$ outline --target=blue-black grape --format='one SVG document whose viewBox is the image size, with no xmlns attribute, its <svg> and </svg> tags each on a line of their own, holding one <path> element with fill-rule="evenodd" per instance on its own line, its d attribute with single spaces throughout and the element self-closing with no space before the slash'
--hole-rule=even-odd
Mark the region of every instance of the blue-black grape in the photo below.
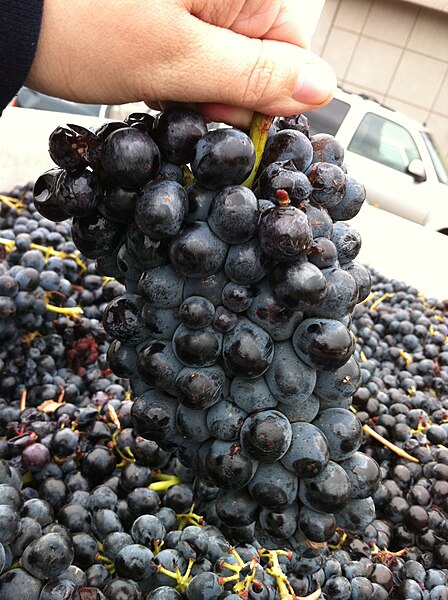
<svg viewBox="0 0 448 600">
<path fill-rule="evenodd" d="M 241 445 L 236 442 L 215 439 L 211 444 L 205 457 L 205 466 L 207 475 L 216 486 L 223 489 L 240 489 L 247 485 L 252 478 L 258 463 L 243 452 Z"/>
<path fill-rule="evenodd" d="M 181 230 L 188 210 L 188 201 L 187 194 L 182 185 L 174 181 L 166 180 L 159 181 L 151 181 L 142 188 L 137 195 L 135 207 L 135 222 L 141 231 L 152 239 L 161 239 L 172 238 L 178 234 Z"/>
<path fill-rule="evenodd" d="M 231 441 L 239 439 L 240 430 L 248 413 L 240 408 L 228 399 L 225 399 L 215 404 L 207 410 L 206 421 L 210 434 L 219 439 L 227 441 Z"/>
<path fill-rule="evenodd" d="M 228 246 L 213 233 L 205 222 L 197 221 L 186 225 L 182 231 L 171 243 L 169 250 L 169 254 L 172 266 L 181 276 L 202 279 L 214 274 L 218 272 L 224 265 Z"/>
<path fill-rule="evenodd" d="M 340 167 L 343 167 L 344 157 L 344 149 L 341 143 L 337 140 L 332 135 L 324 133 L 319 133 L 311 136 L 310 141 L 313 148 L 313 162 L 326 162 L 334 164 Z"/>
<path fill-rule="evenodd" d="M 344 507 L 351 498 L 351 489 L 350 482 L 346 473 L 338 464 L 333 461 L 329 461 L 322 471 L 314 477 L 300 480 L 299 497 L 302 502 L 307 506 L 316 510 L 324 512 L 334 512 L 340 508 Z"/>
<path fill-rule="evenodd" d="M 328 209 L 337 205 L 342 200 L 345 189 L 345 174 L 341 168 L 335 164 L 326 162 L 317 162 L 312 165 L 308 173 L 308 177 L 312 185 L 313 189 L 310 197 L 310 201 L 317 206 L 324 207 Z"/>
<path fill-rule="evenodd" d="M 359 419 L 349 410 L 341 408 L 330 408 L 322 410 L 312 423 L 321 430 L 327 441 L 331 459 L 338 462 L 348 458 L 358 450 L 361 444 L 362 438 L 362 428 Z"/>
<path fill-rule="evenodd" d="M 171 342 L 160 340 L 152 340 L 141 348 L 138 354 L 137 363 L 137 369 L 144 382 L 151 386 L 156 387 L 166 392 L 175 395 L 177 387 L 176 380 L 177 376 L 183 367 L 182 363 L 176 358 Z"/>
<path fill-rule="evenodd" d="M 289 198 L 294 206 L 300 206 L 304 201 L 308 199 L 312 191 L 312 187 L 306 175 L 302 172 L 298 170 L 290 159 L 289 161 L 277 162 L 269 164 L 260 176 L 259 185 L 259 195 L 263 198 L 271 200 L 275 203 L 277 199 L 277 192 L 280 190 L 287 192 Z"/>
<path fill-rule="evenodd" d="M 253 499 L 257 501 L 263 507 L 274 510 L 281 510 L 296 500 L 298 489 L 298 481 L 297 477 L 283 466 L 279 460 L 271 464 L 265 463 L 259 463 L 257 470 L 248 485 L 248 489 Z"/>
<path fill-rule="evenodd" d="M 173 106 L 159 113 L 155 119 L 151 132 L 159 147 L 164 158 L 175 165 L 182 165 L 190 163 L 194 159 L 196 145 L 203 135 L 207 134 L 207 126 L 205 121 L 201 115 L 192 109 L 185 106 Z"/>
<path fill-rule="evenodd" d="M 251 172 L 255 162 L 255 150 L 251 139 L 242 131 L 232 128 L 224 128 L 210 131 L 201 138 L 196 145 L 195 155 L 191 165 L 193 174 L 199 183 L 208 188 L 215 190 L 231 185 L 241 185 Z"/>
<path fill-rule="evenodd" d="M 184 283 L 184 279 L 176 273 L 176 272 L 170 265 L 166 265 L 152 269 L 141 275 L 138 286 L 139 293 L 155 307 L 164 309 L 173 308 L 181 304 Z"/>
<path fill-rule="evenodd" d="M 222 398 L 225 379 L 225 374 L 222 368 L 217 365 L 214 365 L 209 367 L 193 368 L 184 367 L 177 376 L 177 394 L 181 403 L 190 408 L 200 409 L 207 408 L 215 404 Z"/>
<path fill-rule="evenodd" d="M 266 279 L 253 286 L 254 297 L 251 304 L 246 312 L 247 317 L 253 322 L 263 328 L 271 337 L 276 343 L 290 339 L 294 331 L 303 318 L 303 313 L 291 309 L 279 304 L 277 300 L 275 299 L 268 281 Z"/>
<path fill-rule="evenodd" d="M 292 339 L 293 346 L 299 357 L 308 365 L 319 370 L 336 370 L 348 361 L 354 351 L 355 347 L 354 336 L 342 323 L 334 319 L 315 318 L 306 319 L 300 323 L 295 332 Z"/>
<path fill-rule="evenodd" d="M 176 330 L 173 336 L 173 350 L 178 360 L 184 365 L 188 367 L 206 367 L 214 365 L 220 356 L 222 344 L 222 335 L 210 326 L 199 329 L 191 329 L 182 323 Z"/>
<path fill-rule="evenodd" d="M 274 462 L 280 459 L 287 451 L 290 445 L 292 435 L 291 426 L 287 418 L 280 412 L 273 410 L 268 410 L 255 413 L 247 417 L 242 426 L 240 436 L 242 447 L 246 454 L 256 460 L 268 463 Z"/>
<path fill-rule="evenodd" d="M 103 168 L 113 181 L 125 188 L 133 190 L 139 188 L 152 179 L 157 173 L 160 167 L 161 158 L 159 149 L 151 137 L 146 133 L 134 128 L 129 127 L 117 129 L 108 135 L 102 146 L 101 157 L 101 164 Z"/>
<path fill-rule="evenodd" d="M 261 248 L 264 253 L 271 258 L 283 262 L 289 262 L 294 261 L 310 250 L 312 242 L 312 232 L 306 214 L 298 208 L 290 206 L 278 206 L 262 213 L 260 223 L 258 229 L 258 235 Z"/>
<path fill-rule="evenodd" d="M 232 380 L 230 386 L 230 395 L 235 404 L 243 410 L 249 413 L 267 409 L 275 408 L 278 403 L 276 399 L 271 392 L 264 378 L 260 377 L 252 379 L 248 379 L 243 376 L 235 376 Z"/>
<path fill-rule="evenodd" d="M 289 309 L 303 311 L 320 303 L 324 299 L 327 294 L 327 281 L 319 268 L 305 259 L 290 263 L 278 263 L 271 271 L 269 275 L 269 281 L 272 292 L 275 298 L 279 304 Z"/>
<path fill-rule="evenodd" d="M 265 379 L 273 396 L 280 402 L 286 405 L 295 405 L 296 403 L 305 401 L 311 394 L 314 388 L 316 380 L 316 371 L 300 360 L 294 351 L 290 341 L 287 341 L 276 344 L 275 353 L 270 368 L 265 375 Z"/>
<path fill-rule="evenodd" d="M 230 244 L 240 244 L 248 241 L 255 235 L 259 217 L 257 200 L 254 194 L 249 188 L 238 185 L 223 187 L 215 196 L 211 204 L 207 221 L 211 230 L 223 241 Z"/>
<path fill-rule="evenodd" d="M 248 378 L 253 378 L 262 375 L 269 367 L 273 357 L 274 351 L 274 346 L 272 338 L 262 329 L 245 318 L 241 318 L 236 326 L 228 333 L 224 337 L 222 351 L 224 360 L 227 367 L 236 375 L 241 375 Z"/>
<path fill-rule="evenodd" d="M 328 443 L 324 435 L 315 425 L 305 422 L 296 422 L 291 424 L 291 442 L 287 451 L 281 460 L 283 466 L 300 478 L 313 478 L 318 475 L 324 470 L 328 463 L 330 458 Z"/>
<path fill-rule="evenodd" d="M 295 166 L 300 171 L 305 172 L 311 164 L 313 157 L 313 149 L 310 140 L 305 134 L 300 131 L 292 129 L 283 129 L 272 135 L 268 138 L 264 151 L 262 161 L 262 165 L 267 165 L 275 162 L 291 160 Z"/>
</svg>

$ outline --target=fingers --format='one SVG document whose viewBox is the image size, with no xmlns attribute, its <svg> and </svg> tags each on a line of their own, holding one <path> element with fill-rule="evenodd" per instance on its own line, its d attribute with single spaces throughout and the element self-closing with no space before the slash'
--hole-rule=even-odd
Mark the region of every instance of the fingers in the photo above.
<svg viewBox="0 0 448 600">
<path fill-rule="evenodd" d="M 232 0 L 224 3 L 220 0 L 185 0 L 185 7 L 196 17 L 211 24 L 229 29 L 246 37 L 269 39 L 291 43 L 305 48 L 309 47 L 311 37 L 314 32 L 324 5 L 324 0 Z"/>
<path fill-rule="evenodd" d="M 296 114 L 325 104 L 332 97 L 336 84 L 334 72 L 326 63 L 310 52 L 292 44 L 269 40 L 251 39 L 228 30 L 212 26 L 192 17 L 194 21 L 188 32 L 184 30 L 183 39 L 178 40 L 184 51 L 174 57 L 163 71 L 152 72 L 152 91 L 159 97 L 168 100 L 187 101 L 199 103 L 213 103 L 238 107 L 248 111 L 258 111 L 273 115 Z M 141 77 L 148 77 L 142 72 Z"/>
</svg>

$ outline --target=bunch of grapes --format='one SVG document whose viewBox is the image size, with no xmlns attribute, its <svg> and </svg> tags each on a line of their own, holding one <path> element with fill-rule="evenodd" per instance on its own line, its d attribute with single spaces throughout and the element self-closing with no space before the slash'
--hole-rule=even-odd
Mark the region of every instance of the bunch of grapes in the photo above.
<svg viewBox="0 0 448 600">
<path fill-rule="evenodd" d="M 246 132 L 228 127 L 209 130 L 203 118 L 188 108 L 173 107 L 153 117 L 133 113 L 125 122 L 111 122 L 93 132 L 74 125 L 54 130 L 50 138 L 50 154 L 58 167 L 42 175 L 35 184 L 36 209 L 54 222 L 72 217 L 72 239 L 84 257 L 96 260 L 99 273 L 116 278 L 125 285 L 126 293 L 111 300 L 103 314 L 103 326 L 112 339 L 108 354 L 109 366 L 117 376 L 129 378 L 136 397 L 131 414 L 136 433 L 175 453 L 182 464 L 194 470 L 203 485 L 219 489 L 215 510 L 221 522 L 232 529 L 233 537 L 244 540 L 249 528 L 268 540 L 298 543 L 306 539 L 320 544 L 332 538 L 338 525 L 349 531 L 363 530 L 375 516 L 372 495 L 379 484 L 381 470 L 373 459 L 359 452 L 362 439 L 362 424 L 350 410 L 351 398 L 362 382 L 350 326 L 352 310 L 369 295 L 370 273 L 356 259 L 361 243 L 359 233 L 345 222 L 358 213 L 366 196 L 363 185 L 345 173 L 343 148 L 331 135 L 310 135 L 306 118 L 274 119 L 258 167 L 259 150 Z"/>
</svg>

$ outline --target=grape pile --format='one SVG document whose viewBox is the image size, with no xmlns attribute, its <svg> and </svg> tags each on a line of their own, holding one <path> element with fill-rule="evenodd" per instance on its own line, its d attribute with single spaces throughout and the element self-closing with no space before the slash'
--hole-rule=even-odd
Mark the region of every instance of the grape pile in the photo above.
<svg viewBox="0 0 448 600">
<path fill-rule="evenodd" d="M 350 401 L 361 422 L 394 443 L 393 451 L 367 435 L 352 460 L 368 455 L 379 463 L 383 480 L 373 494 L 377 517 L 358 534 L 338 527 L 327 543 L 313 543 L 301 536 L 281 538 L 300 516 L 289 508 L 277 514 L 260 511 L 256 527 L 236 528 L 221 521 L 216 511 L 221 488 L 204 483 L 170 451 L 140 436 L 132 420 L 133 400 L 128 381 L 108 371 L 106 335 L 96 318 L 111 298 L 123 295 L 123 286 L 103 278 L 98 288 L 90 284 L 94 274 L 90 260 L 79 257 L 86 269 L 79 268 L 68 297 L 52 295 L 50 305 L 66 308 L 82 303 L 84 315 L 47 310 L 31 329 L 23 329 L 13 315 L 14 336 L 3 340 L 0 352 L 2 381 L 13 375 L 15 380 L 0 391 L 0 600 L 111 600 L 296 600 L 305 596 L 312 600 L 448 600 L 448 448 L 448 332 L 447 303 L 423 298 L 417 290 L 371 271 L 372 293 L 353 310 L 350 328 L 357 339 L 353 356 L 359 364 L 360 382 Z M 1 196 L 0 239 L 30 236 L 38 224 L 52 228 L 34 209 L 29 189 Z M 28 249 L 4 246 L 2 275 L 8 275 Z M 55 249 L 44 230 L 38 251 L 46 261 Z M 235 516 L 246 510 L 246 493 L 234 497 Z M 56 246 L 57 251 L 73 253 L 73 246 Z M 47 386 L 45 400 L 33 390 Z M 27 377 L 20 370 L 29 358 L 36 362 L 28 364 Z M 304 532 L 309 525 L 302 514 L 300 527 Z"/>
<path fill-rule="evenodd" d="M 363 436 L 360 421 L 348 408 L 361 379 L 350 325 L 353 308 L 368 296 L 370 281 L 368 270 L 355 260 L 361 246 L 360 234 L 346 222 L 360 210 L 365 194 L 363 186 L 345 173 L 343 147 L 330 135 L 311 136 L 305 119 L 276 119 L 269 134 L 254 185 L 243 185 L 253 171 L 257 156 L 253 141 L 245 132 L 232 128 L 207 129 L 205 121 L 192 110 L 178 107 L 161 112 L 155 119 L 131 114 L 126 123 L 110 123 L 93 132 L 74 126 L 54 130 L 49 141 L 50 154 L 58 167 L 42 175 L 35 184 L 35 207 L 45 217 L 56 222 L 72 217 L 71 237 L 83 256 L 96 260 L 99 271 L 124 283 L 126 292 L 112 299 L 103 312 L 103 327 L 113 340 L 108 352 L 109 366 L 117 376 L 129 378 L 136 398 L 132 408 L 133 425 L 138 434 L 175 453 L 184 466 L 193 469 L 203 483 L 220 489 L 215 506 L 220 521 L 231 528 L 234 539 L 244 539 L 252 528 L 272 541 L 271 546 L 287 540 L 292 547 L 307 539 L 320 544 L 332 538 L 338 525 L 352 532 L 364 529 L 375 516 L 372 496 L 381 479 L 379 465 L 359 450 Z"/>
</svg>

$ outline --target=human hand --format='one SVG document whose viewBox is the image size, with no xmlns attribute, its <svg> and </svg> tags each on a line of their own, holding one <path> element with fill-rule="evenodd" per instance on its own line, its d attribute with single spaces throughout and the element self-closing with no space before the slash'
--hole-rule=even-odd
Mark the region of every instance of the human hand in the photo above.
<svg viewBox="0 0 448 600">
<path fill-rule="evenodd" d="M 309 44 L 325 0 L 172 0 L 45 0 L 42 27 L 35 58 L 26 84 L 37 91 L 71 100 L 90 103 L 117 104 L 144 100 L 150 105 L 172 101 L 198 104 L 203 115 L 215 121 L 224 121 L 241 126 L 247 126 L 254 110 L 272 115 L 290 115 L 321 106 L 331 99 L 336 82 L 333 71 L 326 63 L 310 52 Z"/>
</svg>

